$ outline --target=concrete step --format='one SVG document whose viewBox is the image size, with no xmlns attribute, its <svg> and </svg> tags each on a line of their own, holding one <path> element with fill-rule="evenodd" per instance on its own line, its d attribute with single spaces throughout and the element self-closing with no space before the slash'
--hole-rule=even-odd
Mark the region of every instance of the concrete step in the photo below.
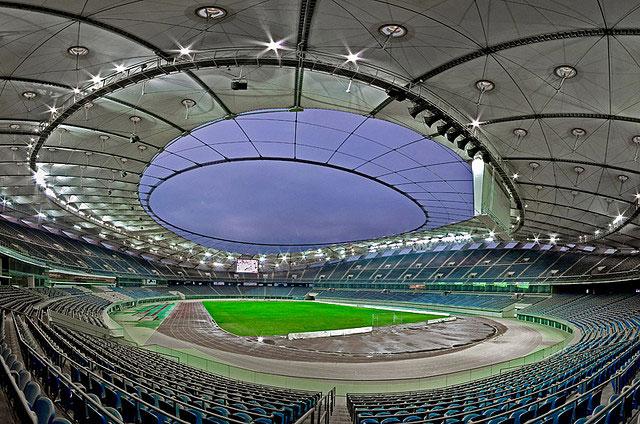
<svg viewBox="0 0 640 424">
<path fill-rule="evenodd" d="M 330 424 L 351 424 L 351 419 L 349 415 L 345 400 L 346 399 L 338 397 L 336 400 L 336 404 L 333 413 L 330 418 Z"/>
</svg>

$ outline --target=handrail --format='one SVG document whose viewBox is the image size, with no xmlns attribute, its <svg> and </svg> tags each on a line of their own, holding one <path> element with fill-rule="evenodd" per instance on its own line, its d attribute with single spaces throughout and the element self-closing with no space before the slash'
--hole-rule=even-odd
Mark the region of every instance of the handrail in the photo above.
<svg viewBox="0 0 640 424">
<path fill-rule="evenodd" d="M 625 386 L 618 397 L 612 401 L 598 412 L 590 416 L 584 424 L 594 424 L 603 422 L 602 419 L 606 417 L 606 415 L 620 406 L 625 404 L 627 401 L 627 396 L 634 396 L 634 392 L 640 389 L 640 379 L 638 379 L 630 386 Z"/>
<path fill-rule="evenodd" d="M 295 424 L 329 424 L 330 417 L 333 413 L 335 405 L 336 388 L 334 387 L 325 394 L 322 398 L 318 400 L 315 406 L 293 423 Z"/>
</svg>

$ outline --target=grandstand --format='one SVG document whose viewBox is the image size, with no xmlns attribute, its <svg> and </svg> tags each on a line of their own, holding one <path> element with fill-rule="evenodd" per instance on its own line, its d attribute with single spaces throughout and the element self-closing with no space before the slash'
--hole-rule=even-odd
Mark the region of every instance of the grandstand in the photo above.
<svg viewBox="0 0 640 424">
<path fill-rule="evenodd" d="M 47 1 L 0 1 L 0 424 L 640 424 L 640 107 L 640 11 L 636 1 L 385 0 Z"/>
</svg>

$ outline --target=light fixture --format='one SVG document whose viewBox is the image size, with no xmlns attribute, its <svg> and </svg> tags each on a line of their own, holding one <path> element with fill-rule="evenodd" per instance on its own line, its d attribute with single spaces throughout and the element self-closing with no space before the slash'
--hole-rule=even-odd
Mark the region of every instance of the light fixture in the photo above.
<svg viewBox="0 0 640 424">
<path fill-rule="evenodd" d="M 94 84 L 99 84 L 101 81 L 102 80 L 99 74 L 97 75 L 92 75 L 91 78 L 91 82 Z"/>
<path fill-rule="evenodd" d="M 401 25 L 397 24 L 383 24 L 378 30 L 381 34 L 387 37 L 394 38 L 401 38 L 407 35 L 407 28 Z"/>
<path fill-rule="evenodd" d="M 349 52 L 348 55 L 346 55 L 347 62 L 351 62 L 355 64 L 359 59 L 360 61 L 359 53 L 353 53 Z"/>
<path fill-rule="evenodd" d="M 482 122 L 477 118 L 476 118 L 472 120 L 469 125 L 473 128 L 479 128 Z"/>
<path fill-rule="evenodd" d="M 613 221 L 614 226 L 615 225 L 623 221 L 624 217 L 624 215 L 619 213 Z"/>
<path fill-rule="evenodd" d="M 281 49 L 282 49 L 283 40 L 278 41 L 270 40 L 269 43 L 266 44 L 267 49 L 276 52 Z"/>
<path fill-rule="evenodd" d="M 141 117 L 136 115 L 133 115 L 129 117 L 129 120 L 134 124 L 138 124 L 142 119 Z"/>
<path fill-rule="evenodd" d="M 575 67 L 568 65 L 559 65 L 561 66 L 557 66 L 554 70 L 555 75 L 563 79 L 570 79 L 576 76 L 577 75 L 577 71 Z"/>
<path fill-rule="evenodd" d="M 576 137 L 581 137 L 585 135 L 586 135 L 586 130 L 582 129 L 583 128 L 576 127 L 571 130 L 571 134 Z"/>
<path fill-rule="evenodd" d="M 105 134 L 100 134 L 99 137 L 100 141 L 105 142 L 110 139 L 110 136 Z"/>
<path fill-rule="evenodd" d="M 207 6 L 203 7 L 200 7 L 195 10 L 195 14 L 199 17 L 207 20 L 218 19 L 223 18 L 227 14 L 226 10 L 220 7 L 214 6 Z"/>
<path fill-rule="evenodd" d="M 80 88 L 78 87 L 74 87 L 76 88 L 72 88 L 74 89 L 72 90 L 74 94 L 80 94 L 81 92 Z"/>
<path fill-rule="evenodd" d="M 126 69 L 127 68 L 123 65 L 119 65 L 121 64 L 117 65 L 116 64 L 115 68 L 114 68 L 116 72 L 121 73 L 125 71 Z"/>
<path fill-rule="evenodd" d="M 528 131 L 526 129 L 522 128 L 515 128 L 513 131 L 513 133 L 516 137 L 521 138 L 522 138 L 528 135 Z"/>
<path fill-rule="evenodd" d="M 191 108 L 195 106 L 196 104 L 197 103 L 193 100 L 188 98 L 184 98 L 186 99 L 181 100 L 181 104 L 187 108 Z"/>
<path fill-rule="evenodd" d="M 529 167 L 533 169 L 533 170 L 537 169 L 540 165 L 538 162 L 529 162 Z"/>
<path fill-rule="evenodd" d="M 514 173 L 512 176 L 513 181 L 514 180 L 517 180 L 519 178 L 519 174 L 518 173 Z"/>
<path fill-rule="evenodd" d="M 21 126 L 20 125 L 16 123 L 13 123 L 9 125 L 9 128 L 13 130 L 16 130 L 20 129 Z"/>
<path fill-rule="evenodd" d="M 37 93 L 33 91 L 24 91 L 21 96 L 28 100 L 32 100 L 36 98 L 37 97 Z"/>
<path fill-rule="evenodd" d="M 142 144 L 139 144 L 138 147 L 139 150 L 142 151 L 146 150 L 147 148 L 147 146 Z"/>
<path fill-rule="evenodd" d="M 192 52 L 193 51 L 189 48 L 191 47 L 184 47 L 180 46 L 179 51 L 179 55 L 182 56 L 189 56 Z"/>
<path fill-rule="evenodd" d="M 46 178 L 47 176 L 44 170 L 40 168 L 38 168 L 38 170 L 34 173 L 33 177 L 35 181 L 38 186 L 46 186 Z"/>
<path fill-rule="evenodd" d="M 36 215 L 37 217 L 42 219 L 46 218 L 46 214 L 45 214 L 42 212 L 38 212 Z"/>
<path fill-rule="evenodd" d="M 573 169 L 575 173 L 579 175 L 585 171 L 585 168 L 581 166 L 575 166 Z"/>
<path fill-rule="evenodd" d="M 70 55 L 79 57 L 80 56 L 84 56 L 88 55 L 89 51 L 87 47 L 79 45 L 75 45 L 68 48 L 67 51 Z"/>
<path fill-rule="evenodd" d="M 53 115 L 55 115 L 58 111 L 58 109 L 54 106 L 47 106 L 48 110 L 48 112 L 49 112 Z"/>
<path fill-rule="evenodd" d="M 482 79 L 483 80 L 478 80 L 475 84 L 476 88 L 482 92 L 486 92 L 491 91 L 495 88 L 495 84 L 491 81 L 490 80 Z"/>
<path fill-rule="evenodd" d="M 621 174 L 617 176 L 617 179 L 622 183 L 626 182 L 629 178 L 628 175 L 622 174 Z"/>
</svg>

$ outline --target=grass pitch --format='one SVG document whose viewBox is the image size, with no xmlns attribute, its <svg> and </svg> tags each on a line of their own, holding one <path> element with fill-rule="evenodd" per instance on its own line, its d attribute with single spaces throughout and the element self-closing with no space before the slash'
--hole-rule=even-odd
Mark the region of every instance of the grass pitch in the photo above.
<svg viewBox="0 0 640 424">
<path fill-rule="evenodd" d="M 311 302 L 251 301 L 204 301 L 204 306 L 218 325 L 226 331 L 239 336 L 262 336 L 285 335 L 289 333 L 330 330 L 372 326 L 376 327 L 404 323 L 420 322 L 443 317 L 438 315 L 412 313 Z"/>
</svg>

